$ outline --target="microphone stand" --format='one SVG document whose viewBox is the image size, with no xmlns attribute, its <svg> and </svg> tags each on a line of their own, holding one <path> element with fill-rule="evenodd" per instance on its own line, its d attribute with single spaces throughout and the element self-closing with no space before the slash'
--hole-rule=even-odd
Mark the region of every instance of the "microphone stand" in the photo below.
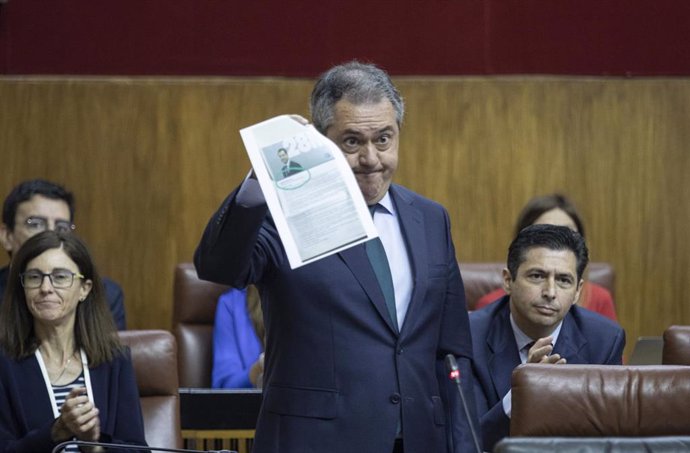
<svg viewBox="0 0 690 453">
<path fill-rule="evenodd" d="M 467 419 L 470 429 L 475 448 L 477 453 L 483 453 L 479 445 L 477 434 L 472 421 L 466 402 L 463 389 L 462 389 L 460 381 L 460 371 L 455 356 L 449 353 L 445 358 L 445 363 L 449 378 L 451 380 L 456 384 L 461 400 L 464 413 Z"/>
</svg>

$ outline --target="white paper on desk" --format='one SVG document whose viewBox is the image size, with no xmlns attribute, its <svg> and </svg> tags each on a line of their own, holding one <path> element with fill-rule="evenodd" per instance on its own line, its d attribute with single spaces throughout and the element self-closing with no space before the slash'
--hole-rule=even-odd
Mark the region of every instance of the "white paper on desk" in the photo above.
<svg viewBox="0 0 690 453">
<path fill-rule="evenodd" d="M 281 239 L 292 270 L 379 236 L 353 173 L 341 151 L 333 142 L 321 134 L 311 125 L 303 125 L 285 114 L 240 130 L 241 136 Z M 289 161 L 285 164 L 278 155 L 279 148 L 288 152 Z"/>
</svg>

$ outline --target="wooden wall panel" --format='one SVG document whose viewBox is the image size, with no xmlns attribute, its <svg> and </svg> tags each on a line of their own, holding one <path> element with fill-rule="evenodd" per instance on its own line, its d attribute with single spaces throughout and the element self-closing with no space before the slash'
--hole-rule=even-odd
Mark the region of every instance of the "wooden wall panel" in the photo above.
<svg viewBox="0 0 690 453">
<path fill-rule="evenodd" d="M 659 335 L 670 323 L 690 324 L 690 308 L 684 301 L 684 284 L 690 270 L 690 245 L 685 231 L 690 223 L 690 189 L 684 179 L 690 167 L 688 119 L 690 115 L 690 79 L 616 79 L 502 77 L 494 78 L 397 78 L 407 104 L 398 181 L 448 206 L 459 259 L 465 261 L 502 260 L 512 235 L 513 222 L 522 205 L 533 195 L 562 190 L 573 198 L 584 214 L 592 259 L 613 262 L 617 272 L 617 307 L 631 346 L 638 335 Z M 103 272 L 120 282 L 125 290 L 130 328 L 171 328 L 172 269 L 176 262 L 189 261 L 205 224 L 219 203 L 246 173 L 249 165 L 237 130 L 274 115 L 293 112 L 306 115 L 311 79 L 36 79 L 0 78 L 0 143 L 1 159 L 0 193 L 5 194 L 18 182 L 29 177 L 45 177 L 62 182 L 76 193 L 78 231 L 88 240 Z"/>
</svg>

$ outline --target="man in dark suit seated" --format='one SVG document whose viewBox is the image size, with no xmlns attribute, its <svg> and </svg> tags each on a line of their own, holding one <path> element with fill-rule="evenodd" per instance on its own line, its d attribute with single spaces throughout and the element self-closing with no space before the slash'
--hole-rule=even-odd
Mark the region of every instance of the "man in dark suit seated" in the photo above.
<svg viewBox="0 0 690 453">
<path fill-rule="evenodd" d="M 17 251 L 27 239 L 45 230 L 69 232 L 74 230 L 74 195 L 59 185 L 45 180 L 37 179 L 22 182 L 13 189 L 4 201 L 0 231 L 0 242 L 11 257 L 13 252 Z M 126 322 L 123 291 L 117 283 L 107 278 L 102 278 L 108 304 L 118 330 L 126 330 Z M 0 269 L 0 303 L 6 286 L 10 267 L 6 266 Z"/>
<path fill-rule="evenodd" d="M 626 333 L 616 323 L 596 313 L 575 305 L 583 285 L 583 274 L 588 263 L 588 251 L 583 238 L 568 227 L 549 225 L 534 225 L 521 230 L 510 246 L 507 261 L 507 268 L 503 270 L 503 286 L 507 295 L 484 308 L 470 314 L 475 366 L 475 393 L 483 438 L 484 448 L 490 451 L 496 442 L 509 434 L 511 407 L 511 378 L 513 369 L 521 363 L 580 364 L 621 364 Z"/>
<path fill-rule="evenodd" d="M 194 258 L 199 277 L 241 288 L 253 283 L 259 288 L 264 312 L 266 339 L 263 400 L 253 448 L 254 453 L 392 453 L 455 453 L 475 451 L 457 389 L 445 375 L 443 363 L 447 353 L 457 356 L 472 405 L 471 348 L 467 310 L 447 213 L 442 206 L 392 182 L 398 162 L 398 147 L 404 107 L 400 94 L 386 73 L 375 66 L 353 62 L 332 68 L 317 81 L 310 100 L 314 127 L 340 147 L 353 171 L 366 203 L 371 207 L 380 237 L 292 270 L 257 181 L 248 177 L 224 202 L 208 224 Z M 378 252 L 378 260 L 369 257 Z"/>
</svg>

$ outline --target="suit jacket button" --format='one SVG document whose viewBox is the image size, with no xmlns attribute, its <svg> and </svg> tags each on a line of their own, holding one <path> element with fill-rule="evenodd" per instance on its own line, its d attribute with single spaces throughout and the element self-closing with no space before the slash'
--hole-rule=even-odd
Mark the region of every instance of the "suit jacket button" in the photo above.
<svg viewBox="0 0 690 453">
<path fill-rule="evenodd" d="M 397 393 L 395 393 L 390 396 L 390 402 L 394 404 L 399 404 L 401 400 L 401 396 Z"/>
</svg>

